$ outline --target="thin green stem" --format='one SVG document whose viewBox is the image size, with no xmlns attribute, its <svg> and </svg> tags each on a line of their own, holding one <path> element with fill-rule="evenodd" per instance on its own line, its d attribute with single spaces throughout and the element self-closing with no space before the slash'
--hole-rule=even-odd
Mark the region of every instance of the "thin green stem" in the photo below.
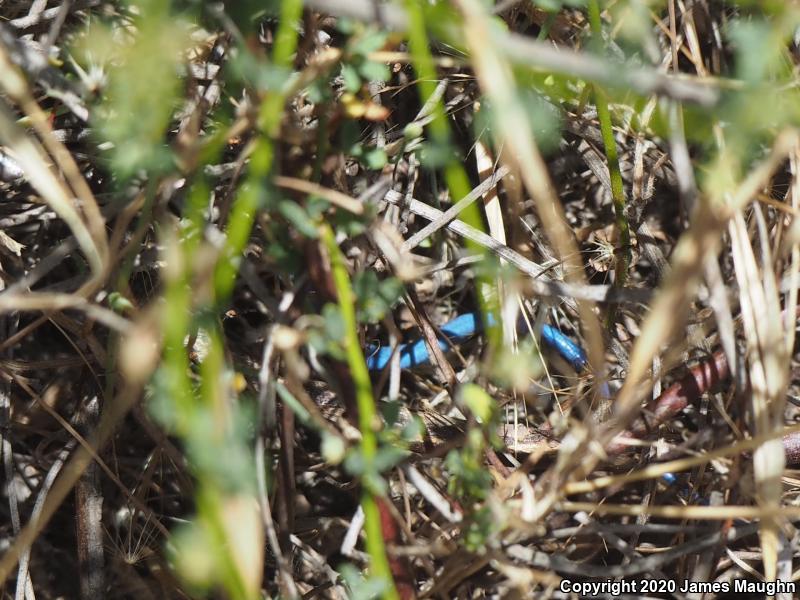
<svg viewBox="0 0 800 600">
<path fill-rule="evenodd" d="M 377 439 L 375 435 L 376 424 L 379 423 L 369 375 L 359 341 L 355 308 L 356 299 L 351 286 L 348 272 L 330 226 L 324 225 L 321 229 L 321 237 L 330 256 L 332 275 L 338 298 L 342 319 L 345 329 L 344 343 L 346 356 L 355 388 L 356 398 L 359 415 L 359 426 L 362 432 L 362 447 L 365 452 L 364 457 L 365 461 L 373 461 L 377 448 Z"/>
<path fill-rule="evenodd" d="M 559 14 L 558 12 L 550 12 L 547 17 L 545 21 L 541 27 L 539 34 L 537 36 L 537 40 L 541 41 L 546 40 Z"/>
<path fill-rule="evenodd" d="M 247 179 L 233 205 L 228 224 L 226 243 L 215 272 L 216 301 L 223 303 L 232 293 L 241 256 L 251 232 L 257 210 L 266 200 L 266 180 L 273 166 L 274 152 L 273 140 L 279 128 L 286 97 L 285 89 L 271 90 L 260 106 L 257 125 L 260 132 L 251 156 Z M 279 69 L 291 69 L 292 58 L 297 46 L 297 34 L 296 25 L 302 14 L 303 0 L 283 0 L 272 58 L 273 67 Z"/>
<path fill-rule="evenodd" d="M 615 283 L 618 286 L 623 286 L 627 278 L 627 272 L 630 261 L 630 230 L 628 221 L 625 213 L 626 203 L 618 155 L 613 132 L 611 117 L 605 92 L 599 88 L 595 88 L 595 99 L 605 151 L 609 169 L 612 197 L 615 211 L 616 223 L 618 229 L 620 250 L 617 257 L 617 275 Z"/>
<path fill-rule="evenodd" d="M 588 0 L 588 14 L 591 30 L 596 39 L 597 43 L 602 44 L 602 29 L 601 12 L 599 2 L 599 0 Z"/>
<path fill-rule="evenodd" d="M 600 87 L 594 86 L 594 94 L 604 147 L 609 169 L 612 196 L 619 238 L 619 248 L 617 253 L 615 286 L 621 287 L 625 284 L 630 263 L 630 230 L 628 221 L 625 213 L 626 203 L 623 183 L 607 95 Z M 599 0 L 589 0 L 588 9 L 590 25 L 597 44 L 602 46 L 602 27 Z"/>
<path fill-rule="evenodd" d="M 437 72 L 429 45 L 424 6 L 419 0 L 406 0 L 405 5 L 409 19 L 408 37 L 410 54 L 419 79 L 418 84 L 422 103 L 433 97 L 436 91 Z M 446 164 L 444 171 L 445 179 L 451 198 L 455 201 L 468 195 L 471 190 L 469 179 L 462 164 L 454 154 Z M 440 99 L 435 102 L 432 113 L 433 119 L 428 127 L 433 142 L 443 148 L 451 148 L 451 133 L 443 103 Z M 472 204 L 461 213 L 460 218 L 470 225 L 481 231 L 485 230 L 478 205 Z M 494 311 L 498 298 L 488 298 L 483 294 L 478 294 L 478 301 L 484 315 Z M 501 341 L 501 331 L 499 326 L 488 327 L 488 340 L 491 348 L 495 348 Z M 471 252 L 478 254 L 485 254 L 485 248 L 474 242 L 467 240 L 466 245 Z M 482 284 L 492 285 L 488 279 L 479 276 L 478 289 L 482 288 Z"/>
<path fill-rule="evenodd" d="M 438 77 L 434 61 L 429 48 L 429 42 L 425 22 L 424 6 L 417 0 L 406 0 L 406 6 L 409 16 L 409 48 L 419 80 L 418 85 L 423 104 L 435 94 Z M 452 201 L 465 197 L 471 190 L 469 179 L 462 164 L 453 156 L 445 165 L 445 178 Z M 442 147 L 451 148 L 451 134 L 443 102 L 439 99 L 435 102 L 432 112 L 433 119 L 428 126 L 432 141 Z M 483 230 L 481 217 L 477 206 L 472 205 L 462 212 L 461 218 L 469 224 Z M 480 248 L 470 248 L 475 251 Z"/>
<path fill-rule="evenodd" d="M 334 233 L 328 224 L 320 226 L 320 235 L 330 257 L 332 275 L 338 298 L 340 312 L 345 330 L 344 349 L 355 389 L 359 427 L 362 438 L 360 447 L 366 472 L 375 477 L 374 468 L 378 448 L 376 430 L 380 423 L 372 391 L 372 386 L 358 335 L 358 327 L 355 308 L 356 302 L 343 256 L 335 240 Z M 383 597 L 392 600 L 399 598 L 395 589 L 385 549 L 380 518 L 375 498 L 378 491 L 370 476 L 363 481 L 362 507 L 365 515 L 365 530 L 367 541 L 367 550 L 370 557 L 373 575 L 384 580 L 390 585 Z"/>
</svg>

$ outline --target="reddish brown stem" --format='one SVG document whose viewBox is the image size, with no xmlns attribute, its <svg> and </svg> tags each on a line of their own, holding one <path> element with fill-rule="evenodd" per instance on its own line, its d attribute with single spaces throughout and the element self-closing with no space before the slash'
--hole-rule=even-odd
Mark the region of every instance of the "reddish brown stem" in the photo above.
<svg viewBox="0 0 800 600">
<path fill-rule="evenodd" d="M 632 447 L 625 441 L 642 438 L 679 413 L 687 406 L 695 402 L 707 391 L 720 382 L 726 380 L 731 374 L 724 352 L 720 350 L 690 369 L 686 376 L 669 387 L 657 398 L 650 403 L 646 412 L 648 416 L 636 420 L 629 429 L 621 434 L 607 446 L 606 451 L 610 457 L 619 454 Z M 787 465 L 800 464 L 800 432 L 784 436 L 783 443 L 786 455 Z"/>
<path fill-rule="evenodd" d="M 414 582 L 408 567 L 404 560 L 396 556 L 389 555 L 389 562 L 390 570 L 392 574 L 398 594 L 402 600 L 413 600 L 417 597 L 415 589 Z M 384 541 L 389 545 L 398 546 L 402 544 L 401 532 L 396 523 L 387 499 L 382 497 L 377 497 L 376 502 L 380 515 Z"/>
</svg>

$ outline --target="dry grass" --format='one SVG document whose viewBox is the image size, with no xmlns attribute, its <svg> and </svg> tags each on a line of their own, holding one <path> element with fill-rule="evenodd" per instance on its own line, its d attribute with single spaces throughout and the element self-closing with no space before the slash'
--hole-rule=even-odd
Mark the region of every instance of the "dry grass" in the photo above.
<svg viewBox="0 0 800 600">
<path fill-rule="evenodd" d="M 385 597 L 402 598 L 566 597 L 561 581 L 718 582 L 800 579 L 797 539 L 800 442 L 796 329 L 800 275 L 800 215 L 797 7 L 745 7 L 721 2 L 567 2 L 552 12 L 525 1 L 398 2 L 286 0 L 265 11 L 261 4 L 69 1 L 0 2 L 0 441 L 4 468 L 0 569 L 3 598 Z M 398 352 L 381 373 L 366 370 L 367 349 L 422 338 L 432 347 L 432 365 L 401 370 Z M 495 314 L 499 325 L 442 350 L 436 342 L 442 325 L 459 314 L 478 311 Z M 580 373 L 539 338 L 546 323 L 585 347 L 589 365 Z"/>
</svg>

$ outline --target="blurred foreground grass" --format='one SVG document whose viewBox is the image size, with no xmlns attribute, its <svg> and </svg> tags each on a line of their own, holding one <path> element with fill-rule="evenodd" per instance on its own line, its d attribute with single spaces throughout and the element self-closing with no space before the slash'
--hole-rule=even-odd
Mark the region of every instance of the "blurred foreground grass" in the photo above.
<svg viewBox="0 0 800 600">
<path fill-rule="evenodd" d="M 178 475 L 139 498 L 135 481 L 122 483 L 170 532 L 152 543 L 153 554 L 179 577 L 155 585 L 152 569 L 133 575 L 106 558 L 104 595 L 114 581 L 143 580 L 149 596 L 299 597 L 303 595 L 403 598 L 425 595 L 483 597 L 497 586 L 508 592 L 552 591 L 564 570 L 556 558 L 525 561 L 507 549 L 568 521 L 567 487 L 607 468 L 602 448 L 632 423 L 653 386 L 693 347 L 723 346 L 730 365 L 746 354 L 736 385 L 752 389 L 748 403 L 719 410 L 736 435 L 776 436 L 785 421 L 792 362 L 798 266 L 797 208 L 798 38 L 800 11 L 793 3 L 559 2 L 332 2 L 328 0 L 220 3 L 143 1 L 45 4 L 61 19 L 22 27 L 11 8 L 0 34 L 0 154 L 25 174 L 4 184 L 15 203 L 31 193 L 65 229 L 9 228 L 3 256 L 12 256 L 0 308 L 23 331 L 30 315 L 76 311 L 98 328 L 93 369 L 104 404 L 96 430 L 86 434 L 95 452 L 121 435 L 141 399 L 165 437 L 156 444 Z M 475 308 L 503 316 L 481 359 L 441 364 L 419 375 L 369 377 L 362 350 L 375 337 L 399 339 L 399 325 L 442 321 Z M 760 558 L 767 581 L 777 577 L 783 525 L 783 447 L 767 442 L 752 455 L 754 487 L 735 501 L 760 506 Z M 539 326 L 549 316 L 586 345 L 592 367 L 583 379 L 551 372 L 537 344 L 514 339 L 520 308 Z M 412 249 L 403 244 L 426 223 L 410 219 L 412 198 L 444 212 L 501 167 L 508 169 L 494 209 L 490 191 L 461 207 L 460 238 L 447 231 L 448 218 L 433 216 L 438 229 Z M 43 518 L 31 519 L 0 563 L 6 581 L 30 546 L 93 457 L 79 447 L 46 502 Z M 562 443 L 556 457 L 509 458 L 497 430 L 513 406 L 528 407 L 527 421 Z M 463 416 L 464 435 L 429 455 L 417 449 L 428 412 Z M 59 281 L 15 286 L 45 261 L 37 250 L 75 237 Z M 565 282 L 573 292 L 548 292 L 510 264 L 519 255 L 542 266 L 536 283 Z M 336 518 L 322 527 L 323 483 L 353 505 L 326 507 Z M 632 288 L 654 292 L 650 304 L 624 300 Z M 337 527 L 336 542 L 316 543 L 326 526 Z M 602 379 L 614 379 L 615 398 L 599 395 Z M 29 574 L 17 570 L 17 598 L 24 597 Z M 25 52 L 44 52 L 51 51 L 35 70 Z M 623 303 L 597 301 L 594 294 L 618 293 Z M 309 391 L 321 381 L 334 398 Z M 393 191 L 405 198 L 394 205 L 383 201 Z M 413 456 L 427 469 L 427 488 Z M 663 564 L 676 580 L 681 568 Z"/>
</svg>

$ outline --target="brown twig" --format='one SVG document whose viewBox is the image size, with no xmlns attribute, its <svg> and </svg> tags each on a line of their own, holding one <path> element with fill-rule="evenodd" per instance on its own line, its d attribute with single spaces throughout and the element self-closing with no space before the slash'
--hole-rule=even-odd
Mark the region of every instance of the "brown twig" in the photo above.
<svg viewBox="0 0 800 600">
<path fill-rule="evenodd" d="M 100 600 L 105 597 L 105 573 L 102 516 L 103 496 L 100 478 L 100 469 L 96 462 L 90 462 L 76 484 L 75 492 L 80 592 L 82 600 Z M 76 425 L 81 434 L 86 436 L 96 427 L 100 417 L 100 399 L 95 395 L 83 403 L 83 407 Z"/>
</svg>

